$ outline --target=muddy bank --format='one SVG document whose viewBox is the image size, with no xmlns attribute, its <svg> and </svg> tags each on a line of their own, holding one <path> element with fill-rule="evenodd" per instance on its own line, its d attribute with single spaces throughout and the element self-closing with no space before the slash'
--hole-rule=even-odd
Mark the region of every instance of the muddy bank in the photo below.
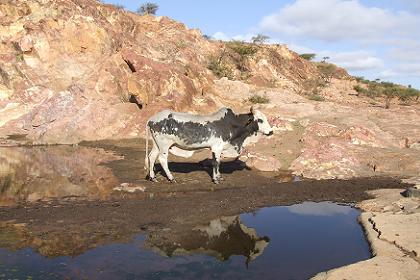
<svg viewBox="0 0 420 280">
<path fill-rule="evenodd" d="M 254 211 L 262 207 L 277 205 L 288 205 L 305 201 L 333 201 L 347 203 L 356 203 L 371 197 L 364 191 L 382 188 L 404 188 L 410 185 L 391 178 L 360 178 L 348 180 L 308 180 L 296 181 L 290 174 L 272 173 L 263 173 L 248 169 L 240 162 L 222 163 L 221 171 L 226 181 L 219 185 L 211 183 L 208 166 L 204 163 L 198 164 L 199 156 L 206 157 L 206 155 L 199 155 L 190 162 L 173 159 L 170 166 L 179 183 L 173 185 L 160 175 L 160 183 L 152 183 L 145 180 L 143 143 L 135 140 L 122 142 L 85 143 L 80 149 L 91 151 L 97 161 L 91 161 L 93 165 L 101 167 L 101 181 L 90 190 L 99 190 L 107 196 L 91 195 L 51 196 L 32 201 L 22 199 L 16 200 L 14 205 L 0 208 L 0 221 L 4 235 L 1 246 L 13 249 L 31 247 L 46 256 L 77 255 L 101 244 L 130 240 L 135 234 L 155 232 L 170 228 L 174 231 L 180 231 L 223 216 L 233 216 L 241 213 Z M 73 152 L 64 155 L 63 160 L 56 162 L 66 162 L 67 170 L 72 170 L 71 162 L 80 169 L 81 163 L 73 158 L 81 153 Z M 19 184 L 13 192 L 2 191 L 2 195 L 20 194 L 32 190 L 29 184 Z M 140 187 L 142 189 L 133 193 L 114 190 L 122 184 Z M 85 177 L 84 181 L 91 182 L 99 174 L 82 172 Z M 98 154 L 105 154 L 108 160 L 98 160 Z M 58 163 L 59 168 L 51 167 L 50 173 L 62 169 Z M 109 151 L 118 157 L 110 159 Z M 83 183 L 84 188 L 88 188 L 92 185 Z M 52 193 L 43 189 L 43 194 Z M 16 166 L 20 166 L 19 161 L 15 160 Z M 77 172 L 69 174 L 78 177 Z M 105 178 L 112 178 L 111 184 Z M 50 148 L 44 147 L 44 153 Z M 35 173 L 42 178 L 43 174 Z M 90 155 L 85 151 L 84 156 Z M 54 158 L 51 154 L 48 158 Z"/>
</svg>

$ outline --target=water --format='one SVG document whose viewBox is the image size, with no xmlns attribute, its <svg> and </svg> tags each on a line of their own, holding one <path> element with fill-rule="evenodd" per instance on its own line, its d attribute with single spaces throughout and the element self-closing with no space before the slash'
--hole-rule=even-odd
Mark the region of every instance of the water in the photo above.
<svg viewBox="0 0 420 280">
<path fill-rule="evenodd" d="M 247 213 L 237 216 L 221 217 L 208 223 L 182 229 L 160 228 L 143 235 L 137 235 L 129 243 L 117 243 L 102 245 L 86 251 L 77 256 L 46 257 L 30 248 L 25 248 L 14 251 L 4 248 L 0 248 L 0 279 L 61 279 L 65 278 L 78 279 L 306 279 L 319 272 L 370 258 L 369 247 L 357 219 L 359 211 L 348 206 L 325 202 L 320 203 L 306 202 L 301 204 L 265 208 L 253 213 Z"/>
</svg>

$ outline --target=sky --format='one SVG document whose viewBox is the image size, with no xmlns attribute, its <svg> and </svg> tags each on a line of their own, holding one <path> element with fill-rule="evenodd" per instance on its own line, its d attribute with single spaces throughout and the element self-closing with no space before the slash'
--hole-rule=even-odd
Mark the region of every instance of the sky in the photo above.
<svg viewBox="0 0 420 280">
<path fill-rule="evenodd" d="M 329 61 L 345 68 L 350 74 L 367 78 L 372 80 L 379 79 L 412 86 L 420 90 L 420 0 L 269 0 L 259 1 L 243 0 L 205 1 L 183 0 L 157 0 L 152 2 L 160 6 L 156 14 L 166 16 L 184 23 L 190 28 L 198 28 L 204 34 L 220 40 L 248 40 L 257 34 L 263 34 L 270 37 L 269 43 L 287 44 L 290 49 L 299 53 L 315 53 L 317 61 L 326 56 L 330 57 Z M 107 0 L 103 2 L 123 5 L 126 9 L 134 11 L 144 2 L 128 0 Z"/>
</svg>

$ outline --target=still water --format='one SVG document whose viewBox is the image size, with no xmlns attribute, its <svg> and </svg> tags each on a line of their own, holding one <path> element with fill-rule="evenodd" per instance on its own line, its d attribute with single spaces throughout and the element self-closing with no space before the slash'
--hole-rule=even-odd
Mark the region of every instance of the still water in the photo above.
<svg viewBox="0 0 420 280">
<path fill-rule="evenodd" d="M 246 213 L 236 216 L 223 217 L 184 230 L 180 233 L 167 228 L 135 236 L 129 243 L 118 243 L 102 245 L 86 251 L 76 256 L 46 257 L 30 248 L 15 250 L 0 248 L 0 279 L 307 279 L 319 272 L 370 258 L 369 246 L 357 221 L 359 211 L 348 206 L 327 202 L 318 203 L 306 202 L 301 204 L 264 208 L 252 213 Z M 0 233 L 0 238 L 14 238 L 9 235 Z"/>
</svg>

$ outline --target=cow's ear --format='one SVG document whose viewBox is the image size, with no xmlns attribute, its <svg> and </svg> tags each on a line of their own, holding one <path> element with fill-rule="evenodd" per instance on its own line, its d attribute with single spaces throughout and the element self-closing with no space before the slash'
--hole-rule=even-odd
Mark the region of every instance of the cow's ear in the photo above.
<svg viewBox="0 0 420 280">
<path fill-rule="evenodd" d="M 255 115 L 253 114 L 255 114 L 255 107 L 253 104 L 250 109 L 251 114 Z"/>
</svg>

